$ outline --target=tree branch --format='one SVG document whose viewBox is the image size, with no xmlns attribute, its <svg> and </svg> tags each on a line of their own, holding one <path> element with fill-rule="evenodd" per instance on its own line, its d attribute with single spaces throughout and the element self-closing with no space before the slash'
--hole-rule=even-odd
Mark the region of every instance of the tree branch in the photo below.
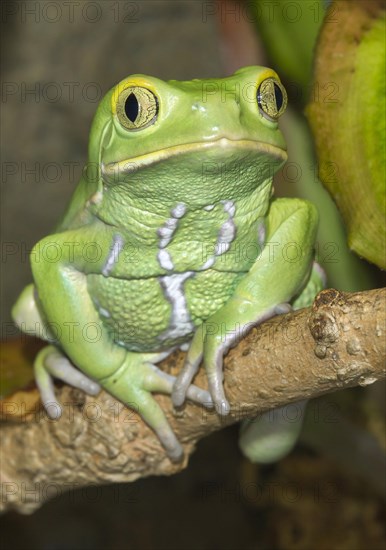
<svg viewBox="0 0 386 550">
<path fill-rule="evenodd" d="M 78 390 L 65 386 L 58 388 L 58 396 L 65 409 L 60 420 L 50 421 L 42 409 L 18 423 L 5 422 L 2 431 L 2 448 L 0 472 L 2 493 L 1 510 L 14 508 L 23 513 L 31 513 L 46 500 L 69 489 L 116 482 L 128 482 L 150 475 L 169 475 L 184 469 L 197 441 L 215 431 L 246 417 L 253 417 L 266 410 L 347 387 L 370 384 L 385 377 L 385 289 L 381 289 L 351 294 L 329 289 L 318 294 L 312 307 L 277 317 L 250 331 L 225 358 L 225 390 L 232 407 L 231 414 L 223 420 L 215 413 L 189 403 L 180 411 L 174 411 L 169 396 L 157 396 L 185 450 L 185 460 L 179 464 L 171 463 L 153 433 L 137 416 L 103 391 L 95 398 L 88 397 Z M 185 354 L 177 351 L 160 365 L 174 375 L 182 366 Z M 201 369 L 194 383 L 206 388 L 205 370 Z"/>
</svg>

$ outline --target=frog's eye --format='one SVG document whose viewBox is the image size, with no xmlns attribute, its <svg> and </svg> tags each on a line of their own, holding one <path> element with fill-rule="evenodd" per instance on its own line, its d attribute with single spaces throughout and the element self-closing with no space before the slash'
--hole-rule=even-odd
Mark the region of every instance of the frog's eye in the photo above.
<svg viewBox="0 0 386 550">
<path fill-rule="evenodd" d="M 158 114 L 158 102 L 156 96 L 149 90 L 142 87 L 135 86 L 124 89 L 119 95 L 116 108 L 117 116 L 121 125 L 128 130 L 139 130 L 147 127 L 154 123 Z"/>
<path fill-rule="evenodd" d="M 261 83 L 257 92 L 257 100 L 260 112 L 267 120 L 275 121 L 282 115 L 286 108 L 287 104 L 287 94 L 282 84 L 277 80 L 273 78 L 268 78 Z"/>
</svg>

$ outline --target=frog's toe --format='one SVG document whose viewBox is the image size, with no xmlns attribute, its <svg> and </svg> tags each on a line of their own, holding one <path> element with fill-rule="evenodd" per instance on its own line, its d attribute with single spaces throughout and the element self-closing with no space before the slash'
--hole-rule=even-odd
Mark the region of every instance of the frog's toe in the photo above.
<svg viewBox="0 0 386 550">
<path fill-rule="evenodd" d="M 180 462 L 183 458 L 184 453 L 181 445 L 172 430 L 159 429 L 159 431 L 155 430 L 159 438 L 169 457 L 172 462 Z"/>
<path fill-rule="evenodd" d="M 34 363 L 34 371 L 35 379 L 43 405 L 47 412 L 48 416 L 52 419 L 59 419 L 62 413 L 62 409 L 60 404 L 55 395 L 53 381 L 52 377 L 45 367 L 45 358 L 51 351 L 51 346 L 40 351 L 37 356 Z"/>
<path fill-rule="evenodd" d="M 74 367 L 70 361 L 56 350 L 46 358 L 45 363 L 47 371 L 53 376 L 74 387 L 78 388 L 91 395 L 97 395 L 101 389 L 100 385 L 85 375 L 80 371 Z"/>
<path fill-rule="evenodd" d="M 173 395 L 174 387 L 177 380 L 174 376 L 168 374 L 158 368 L 154 365 L 150 365 L 153 371 L 145 378 L 145 389 L 152 392 L 159 392 Z M 181 403 L 185 400 L 185 396 L 192 401 L 207 407 L 213 407 L 213 401 L 209 392 L 194 385 L 189 385 L 184 394 L 184 398 Z"/>
<path fill-rule="evenodd" d="M 274 309 L 274 313 L 277 315 L 284 314 L 286 314 L 293 311 L 293 308 L 291 304 L 287 302 L 282 302 L 284 303 L 277 304 Z"/>
<path fill-rule="evenodd" d="M 186 393 L 187 398 L 191 400 L 208 408 L 214 408 L 214 403 L 212 397 L 209 391 L 203 389 L 195 385 L 190 385 Z"/>
<path fill-rule="evenodd" d="M 192 388 L 191 383 L 194 377 L 198 370 L 201 359 L 201 356 L 194 361 L 190 361 L 187 359 L 185 363 L 183 368 L 175 380 L 172 392 L 172 401 L 174 406 L 177 407 L 181 406 L 184 402 L 187 396 L 189 397 L 189 388 Z M 205 392 L 209 395 L 210 402 L 212 402 L 209 392 Z"/>
<path fill-rule="evenodd" d="M 177 407 L 181 406 L 189 395 L 190 388 L 192 388 L 191 383 L 199 368 L 203 355 L 204 330 L 202 325 L 198 327 L 198 328 L 189 346 L 189 348 L 183 368 L 175 380 L 172 392 L 172 401 L 174 406 Z M 207 400 L 207 396 L 204 396 L 205 402 L 201 403 L 212 408 L 213 404 L 212 399 Z"/>
<path fill-rule="evenodd" d="M 136 392 L 135 399 L 138 410 L 139 413 L 145 422 L 153 429 L 167 453 L 170 459 L 175 462 L 180 461 L 183 457 L 183 449 L 172 429 L 161 408 L 151 394 L 143 390 Z"/>
<path fill-rule="evenodd" d="M 69 360 L 65 357 L 53 346 L 48 346 L 39 352 L 35 360 L 34 367 L 35 378 L 41 397 L 42 402 L 50 418 L 55 419 L 59 418 L 63 412 L 59 402 L 56 398 L 54 389 L 53 378 L 57 378 L 92 395 L 96 395 L 100 390 L 100 385 L 90 379 L 72 365 Z"/>
<path fill-rule="evenodd" d="M 217 413 L 224 416 L 230 413 L 230 405 L 225 396 L 223 384 L 223 355 L 221 349 L 217 352 L 217 356 L 214 361 L 206 362 L 206 366 L 208 378 L 209 389 L 215 405 Z"/>
<path fill-rule="evenodd" d="M 209 378 L 209 385 L 211 392 L 211 396 L 212 396 L 215 407 L 218 414 L 224 416 L 228 415 L 230 411 L 230 405 L 228 400 L 226 399 L 223 388 L 222 379 L 218 380 L 216 376 L 216 378 Z"/>
</svg>

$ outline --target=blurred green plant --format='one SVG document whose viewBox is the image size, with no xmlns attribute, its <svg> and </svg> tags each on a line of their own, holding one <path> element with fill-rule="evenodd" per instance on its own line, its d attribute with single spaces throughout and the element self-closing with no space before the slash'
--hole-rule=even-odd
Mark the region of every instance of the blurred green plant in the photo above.
<svg viewBox="0 0 386 550">
<path fill-rule="evenodd" d="M 325 9 L 327 2 L 323 0 L 304 0 L 296 2 L 285 0 L 257 0 L 253 1 L 254 16 L 259 34 L 263 40 L 265 48 L 274 67 L 278 67 L 281 76 L 287 84 L 290 98 L 298 104 L 305 104 L 308 95 L 311 80 L 314 55 L 314 48 L 321 25 L 325 17 Z"/>
<path fill-rule="evenodd" d="M 300 3 L 286 0 L 255 0 L 250 5 L 254 12 L 254 20 L 270 60 L 270 64 L 279 74 L 284 82 L 289 94 L 291 108 L 283 117 L 283 130 L 288 145 L 289 161 L 282 171 L 282 176 L 277 183 L 278 194 L 301 196 L 314 202 L 319 209 L 320 219 L 317 256 L 327 273 L 329 286 L 348 291 L 363 290 L 374 286 L 373 276 L 368 265 L 350 251 L 347 242 L 346 232 L 339 213 L 333 201 L 321 184 L 318 176 L 325 172 L 327 180 L 331 175 L 323 157 L 315 158 L 312 136 L 303 113 L 304 108 L 309 98 L 320 106 L 334 102 L 336 89 L 334 80 L 313 79 L 314 51 L 322 25 L 331 25 L 339 29 L 340 21 L 340 10 L 335 1 L 331 3 L 321 0 L 304 0 Z M 297 176 L 289 180 L 288 171 L 291 164 L 297 172 Z M 340 158 L 335 162 L 340 166 Z M 288 182 L 292 184 L 288 191 Z"/>
<path fill-rule="evenodd" d="M 348 233 L 348 241 L 351 249 L 379 267 L 386 270 L 386 226 L 385 222 L 386 204 L 386 151 L 385 147 L 386 135 L 386 44 L 385 40 L 386 26 L 385 2 L 380 0 L 354 0 L 349 3 L 340 1 L 333 2 L 330 9 L 339 9 L 339 25 L 324 24 L 317 47 L 314 82 L 333 82 L 335 87 L 335 101 L 319 102 L 312 96 L 306 111 L 315 139 L 320 166 L 320 177 L 334 199 L 343 217 Z"/>
</svg>

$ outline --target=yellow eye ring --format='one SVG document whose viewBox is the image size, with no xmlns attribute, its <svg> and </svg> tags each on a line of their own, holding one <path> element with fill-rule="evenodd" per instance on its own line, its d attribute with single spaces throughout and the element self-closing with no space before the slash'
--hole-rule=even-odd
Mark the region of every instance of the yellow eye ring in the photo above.
<svg viewBox="0 0 386 550">
<path fill-rule="evenodd" d="M 137 86 L 133 86 L 125 89 L 119 94 L 116 107 L 116 114 L 121 125 L 128 130 L 140 130 L 149 126 L 155 122 L 157 118 L 159 108 L 157 98 L 151 91 L 146 88 Z"/>
<path fill-rule="evenodd" d="M 257 93 L 257 101 L 260 113 L 269 120 L 276 121 L 284 112 L 286 108 L 288 100 L 287 99 L 287 94 L 284 87 L 281 82 L 274 78 L 268 78 L 259 85 Z"/>
</svg>

